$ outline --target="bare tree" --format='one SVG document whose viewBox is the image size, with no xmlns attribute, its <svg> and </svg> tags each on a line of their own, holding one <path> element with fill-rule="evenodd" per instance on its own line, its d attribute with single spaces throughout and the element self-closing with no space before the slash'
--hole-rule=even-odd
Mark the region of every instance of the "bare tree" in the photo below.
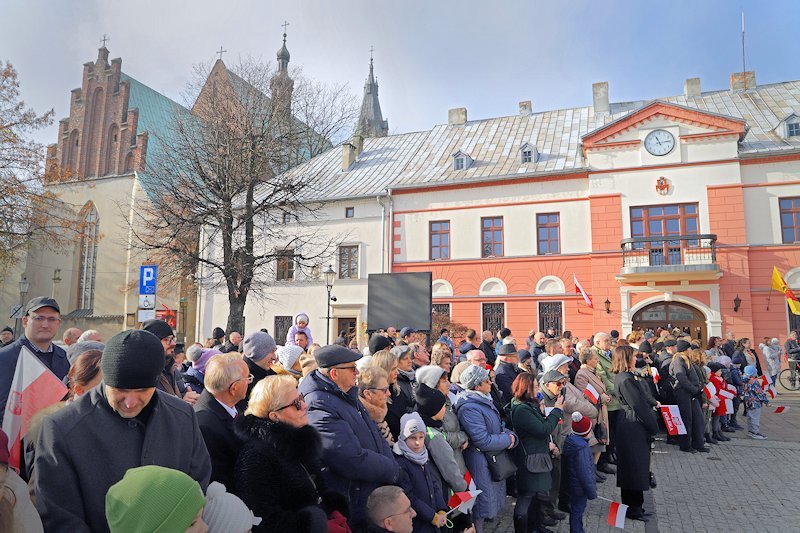
<svg viewBox="0 0 800 533">
<path fill-rule="evenodd" d="M 169 131 L 157 139 L 160 149 L 148 155 L 145 179 L 149 180 L 150 202 L 141 208 L 132 222 L 135 246 L 162 265 L 161 272 L 168 277 L 192 277 L 205 287 L 225 286 L 230 307 L 227 330 L 243 331 L 244 310 L 248 295 L 262 291 L 275 277 L 275 268 L 308 272 L 332 254 L 336 241 L 320 237 L 314 225 L 316 184 L 314 175 L 293 176 L 284 171 L 330 148 L 348 135 L 356 116 L 355 98 L 343 87 L 320 84 L 295 74 L 295 81 L 259 61 L 246 58 L 230 69 L 198 67 L 187 89 L 187 100 L 193 102 L 192 113 L 177 113 Z"/>
<path fill-rule="evenodd" d="M 59 181 L 67 177 L 59 174 L 59 168 L 50 169 L 45 177 L 44 160 L 45 148 L 30 137 L 31 133 L 52 124 L 54 112 L 50 110 L 40 116 L 20 99 L 18 75 L 12 64 L 0 62 L 0 276 L 10 264 L 17 259 L 19 252 L 34 241 L 39 246 L 55 250 L 80 238 L 82 234 L 82 226 L 76 219 L 74 210 L 60 201 L 55 193 L 45 188 L 45 182 Z"/>
</svg>

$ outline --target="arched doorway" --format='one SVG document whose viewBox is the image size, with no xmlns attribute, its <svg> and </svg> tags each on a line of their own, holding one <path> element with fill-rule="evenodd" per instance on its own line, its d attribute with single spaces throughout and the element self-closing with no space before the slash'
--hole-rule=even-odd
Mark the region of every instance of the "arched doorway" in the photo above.
<svg viewBox="0 0 800 533">
<path fill-rule="evenodd" d="M 686 332 L 690 332 L 692 339 L 700 338 L 704 345 L 707 337 L 706 319 L 702 312 L 687 304 L 676 302 L 658 302 L 646 306 L 636 312 L 633 318 L 633 329 L 655 330 L 659 328 L 673 329 L 677 327 Z"/>
</svg>

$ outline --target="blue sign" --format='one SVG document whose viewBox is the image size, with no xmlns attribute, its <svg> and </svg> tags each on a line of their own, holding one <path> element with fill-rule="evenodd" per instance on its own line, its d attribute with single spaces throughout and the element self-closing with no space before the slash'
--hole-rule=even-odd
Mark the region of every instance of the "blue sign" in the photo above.
<svg viewBox="0 0 800 533">
<path fill-rule="evenodd" d="M 140 284 L 139 295 L 152 295 L 156 294 L 157 266 L 154 265 L 140 266 Z"/>
</svg>

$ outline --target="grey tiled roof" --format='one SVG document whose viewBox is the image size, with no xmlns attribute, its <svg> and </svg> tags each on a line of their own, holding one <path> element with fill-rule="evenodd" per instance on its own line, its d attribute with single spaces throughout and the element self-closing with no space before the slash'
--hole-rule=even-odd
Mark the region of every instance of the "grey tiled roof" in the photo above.
<svg viewBox="0 0 800 533">
<path fill-rule="evenodd" d="M 525 116 L 518 115 L 469 121 L 462 126 L 438 125 L 427 131 L 365 139 L 363 152 L 347 172 L 341 170 L 341 147 L 336 147 L 290 170 L 288 174 L 300 176 L 315 183 L 308 193 L 316 199 L 328 199 L 371 196 L 384 193 L 385 189 L 487 180 L 514 175 L 527 175 L 584 169 L 586 164 L 580 147 L 581 137 L 640 108 L 651 101 L 611 103 L 610 113 L 595 115 L 593 106 L 588 106 L 540 112 Z M 666 102 L 745 120 L 748 130 L 739 148 L 740 155 L 800 149 L 800 138 L 783 139 L 776 128 L 791 113 L 800 114 L 800 80 L 758 86 L 745 92 L 728 90 L 705 92 L 698 97 L 674 96 L 659 99 Z M 541 155 L 537 163 L 520 164 L 519 149 L 526 142 L 534 143 Z M 452 154 L 461 149 L 475 160 L 467 170 L 453 170 Z"/>
</svg>

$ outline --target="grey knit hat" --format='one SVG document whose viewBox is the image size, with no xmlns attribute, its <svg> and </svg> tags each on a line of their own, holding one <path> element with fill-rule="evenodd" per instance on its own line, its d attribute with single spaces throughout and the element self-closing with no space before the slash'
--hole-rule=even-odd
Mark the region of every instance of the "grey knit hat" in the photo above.
<svg viewBox="0 0 800 533">
<path fill-rule="evenodd" d="M 96 341 L 82 341 L 68 346 L 66 350 L 67 357 L 70 367 L 74 363 L 78 356 L 89 350 L 98 350 L 103 351 L 105 347 L 104 343 Z"/>
<path fill-rule="evenodd" d="M 242 351 L 244 356 L 254 362 L 257 362 L 263 359 L 269 354 L 276 351 L 277 345 L 273 338 L 269 334 L 258 331 L 247 334 L 242 343 Z"/>
<path fill-rule="evenodd" d="M 209 533 L 217 532 L 244 533 L 250 531 L 256 525 L 261 523 L 261 518 L 255 517 L 253 513 L 241 499 L 235 495 L 227 492 L 225 486 L 218 482 L 211 482 L 208 487 L 206 494 L 206 503 L 203 513 L 203 520 L 208 526 Z"/>
<path fill-rule="evenodd" d="M 488 379 L 489 379 L 489 372 L 485 367 L 474 365 L 469 365 L 471 366 L 463 371 L 460 377 L 460 383 L 465 389 L 469 390 L 473 389 Z"/>
<path fill-rule="evenodd" d="M 439 382 L 442 376 L 445 372 L 444 369 L 438 366 L 430 365 L 419 367 L 415 372 L 415 376 L 418 383 L 423 383 L 431 388 L 436 389 Z"/>
</svg>

